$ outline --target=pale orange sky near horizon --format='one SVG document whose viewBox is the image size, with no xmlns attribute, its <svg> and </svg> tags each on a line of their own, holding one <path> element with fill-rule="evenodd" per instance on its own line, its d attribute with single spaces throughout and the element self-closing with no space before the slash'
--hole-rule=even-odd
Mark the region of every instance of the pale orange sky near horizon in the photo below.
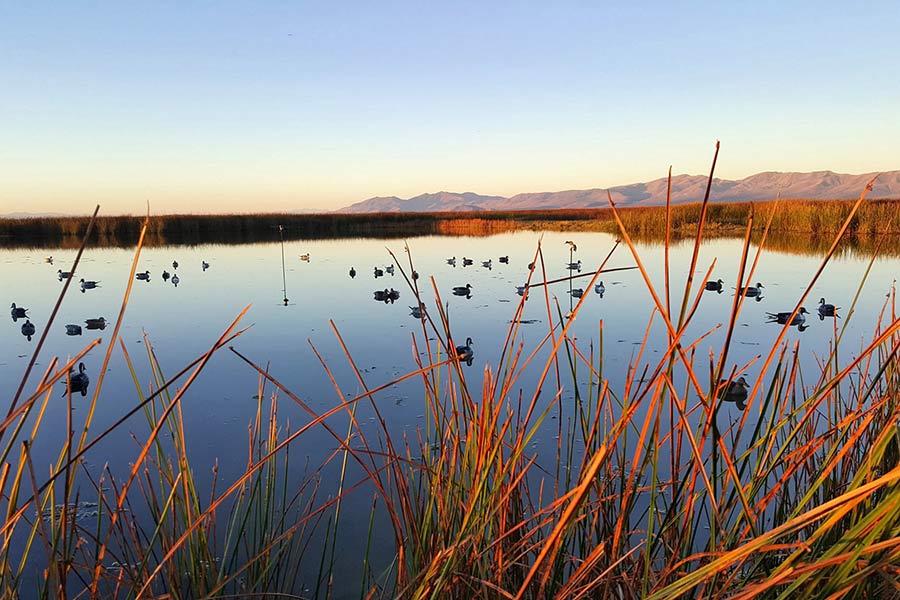
<svg viewBox="0 0 900 600">
<path fill-rule="evenodd" d="M 716 139 L 723 143 L 715 176 L 737 180 L 764 171 L 832 171 L 854 174 L 898 169 L 894 141 L 900 137 L 900 83 L 892 76 L 900 14 L 890 2 L 873 2 L 864 14 L 850 14 L 841 3 L 763 3 L 746 6 L 655 3 L 653 9 L 538 3 L 499 7 L 470 2 L 438 7 L 399 2 L 376 6 L 248 6 L 228 2 L 198 7 L 27 4 L 4 8 L 0 39 L 0 115 L 0 213 L 90 213 L 99 202 L 102 214 L 143 214 L 149 201 L 152 214 L 268 212 L 334 210 L 374 196 L 410 197 L 439 190 L 497 195 L 628 185 L 664 177 L 670 164 L 675 174 L 707 175 Z M 703 22 L 703 35 L 688 34 Z"/>
</svg>

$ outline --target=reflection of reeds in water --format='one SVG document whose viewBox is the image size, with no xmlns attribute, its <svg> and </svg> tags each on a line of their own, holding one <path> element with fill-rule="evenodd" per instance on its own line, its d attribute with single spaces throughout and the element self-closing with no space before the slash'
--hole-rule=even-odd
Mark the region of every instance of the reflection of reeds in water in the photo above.
<svg viewBox="0 0 900 600">
<path fill-rule="evenodd" d="M 693 281 L 697 251 L 682 290 L 669 282 L 660 290 L 645 276 L 656 310 L 619 389 L 612 389 L 604 372 L 603 347 L 577 341 L 570 330 L 588 293 L 565 314 L 546 287 L 541 246 L 537 246 L 528 302 L 541 302 L 549 328 L 533 347 L 525 347 L 519 328 L 525 297 L 516 308 L 497 365 L 485 367 L 481 389 L 469 388 L 466 369 L 455 355 L 455 340 L 436 285 L 428 292 L 412 277 L 406 280 L 417 299 L 434 294 L 435 315 L 424 313 L 412 341 L 419 368 L 393 381 L 372 381 L 358 367 L 332 323 L 353 377 L 339 381 L 322 359 L 340 401 L 320 414 L 265 367 L 233 350 L 248 365 L 247 378 L 258 378 L 257 413 L 249 429 L 245 470 L 232 481 L 214 481 L 211 491 L 197 488 L 187 450 L 188 437 L 210 433 L 186 431 L 180 401 L 213 354 L 239 335 L 236 319 L 201 357 L 174 376 L 165 375 L 148 341 L 145 347 L 153 375 L 141 386 L 124 344 L 119 344 L 135 379 L 135 399 L 127 413 L 104 433 L 71 426 L 49 478 L 31 464 L 29 448 L 43 441 L 39 425 L 53 395 L 50 390 L 92 346 L 59 368 L 54 361 L 35 392 L 13 408 L 0 429 L 4 443 L 0 479 L 3 540 L 33 537 L 34 544 L 0 546 L 0 582 L 4 598 L 24 592 L 23 564 L 44 564 L 42 594 L 91 588 L 95 597 L 226 597 L 282 593 L 324 598 L 335 593 L 335 577 L 346 579 L 336 557 L 343 535 L 367 541 L 362 555 L 342 560 L 364 567 L 355 594 L 367 598 L 647 598 L 886 597 L 895 592 L 900 558 L 900 472 L 898 447 L 900 323 L 891 297 L 875 323 L 872 339 L 848 357 L 838 351 L 848 321 L 833 320 L 833 348 L 819 350 L 816 372 L 801 370 L 800 348 L 785 341 L 787 325 L 774 344 L 746 366 L 728 362 L 730 340 L 744 297 L 735 295 L 723 345 L 707 355 L 705 331 L 690 339 L 686 333 L 703 297 L 703 281 Z M 148 429 L 136 432 L 137 451 L 124 480 L 84 462 L 96 444 L 138 411 L 145 415 Z M 419 430 L 395 439 L 379 409 L 384 391 L 407 378 L 420 381 L 426 422 Z M 309 472 L 339 471 L 338 481 L 291 477 L 290 444 L 314 428 L 333 438 L 336 450 Z M 370 530 L 349 532 L 341 514 L 350 495 L 362 495 L 371 505 Z M 744 376 L 750 383 L 744 411 L 717 401 L 728 382 Z M 737 284 L 752 280 L 757 259 L 750 253 L 755 218 L 748 217 Z M 278 416 L 279 397 L 296 403 L 309 417 L 298 429 L 286 428 Z M 645 273 L 622 212 L 617 217 L 624 246 Z M 98 504 L 97 516 L 70 518 L 66 512 L 86 501 Z M 649 336 L 656 322 L 664 326 L 664 351 L 656 353 Z M 356 421 L 360 402 L 374 413 L 375 432 Z M 838 247 L 833 238 L 806 294 Z M 412 254 L 398 268 L 404 277 L 415 269 Z M 703 218 L 694 235 L 698 249 L 705 235 Z M 524 373 L 538 373 L 537 384 L 524 386 Z M 375 535 L 375 522 L 387 525 L 390 536 Z M 95 386 L 90 416 L 101 393 L 102 380 Z M 475 339 L 475 360 L 489 340 Z M 853 208 L 846 216 L 841 234 L 853 224 Z M 666 282 L 679 280 L 666 263 Z M 765 247 L 770 230 L 764 226 L 759 243 Z M 554 440 L 536 453 L 537 439 Z"/>
</svg>

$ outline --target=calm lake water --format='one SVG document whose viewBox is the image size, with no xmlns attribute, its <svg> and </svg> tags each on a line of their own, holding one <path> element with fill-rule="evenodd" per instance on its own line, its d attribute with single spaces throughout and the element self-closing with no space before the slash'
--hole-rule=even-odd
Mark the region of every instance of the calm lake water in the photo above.
<svg viewBox="0 0 900 600">
<path fill-rule="evenodd" d="M 474 359 L 465 371 L 471 391 L 480 390 L 485 365 L 495 368 L 520 296 L 515 288 L 524 284 L 541 235 L 532 231 L 481 237 L 424 237 L 405 240 L 334 240 L 284 243 L 287 306 L 283 305 L 281 244 L 179 246 L 143 249 L 138 270 L 150 272 L 150 281 L 135 281 L 120 333 L 146 391 L 152 381 L 141 332 L 145 330 L 168 377 L 205 352 L 246 304 L 252 305 L 242 324 L 251 326 L 233 345 L 239 352 L 263 366 L 319 413 L 334 407 L 339 397 L 310 345 L 319 350 L 347 396 L 361 390 L 328 323 L 333 320 L 371 388 L 415 370 L 411 335 L 424 349 L 422 324 L 409 313 L 416 300 L 399 272 L 374 278 L 374 270 L 391 264 L 388 248 L 403 262 L 408 242 L 427 309 L 436 317 L 431 277 L 446 304 L 455 343 L 473 337 Z M 258 376 L 230 351 L 219 351 L 185 397 L 183 407 L 195 475 L 201 487 L 211 482 L 211 468 L 217 460 L 220 481 L 231 481 L 246 465 L 248 425 L 257 411 Z M 102 316 L 114 323 L 120 308 L 134 251 L 126 249 L 88 248 L 25 391 L 29 394 L 52 356 L 65 360 L 97 337 L 104 341 L 83 360 L 92 382 L 96 381 L 113 327 L 67 336 L 65 324 L 85 325 L 85 319 Z M 22 333 L 23 318 L 0 327 L 0 385 L 11 399 L 62 287 L 56 271 L 69 269 L 76 253 L 69 249 L 0 250 L 0 272 L 4 301 L 26 308 L 36 331 L 30 342 Z M 572 327 L 580 348 L 598 347 L 603 322 L 604 375 L 617 393 L 646 330 L 654 305 L 638 270 L 601 274 L 606 293 L 585 289 L 586 300 Z M 769 349 L 782 328 L 766 322 L 766 312 L 790 311 L 822 258 L 765 251 L 753 278 L 765 284 L 763 300 L 744 302 L 728 363 L 741 365 Z M 804 304 L 810 312 L 805 332 L 792 327 L 787 340 L 800 342 L 801 361 L 809 370 L 828 351 L 834 335 L 833 319 L 819 320 L 815 308 L 821 296 L 841 308 L 842 326 L 870 258 L 843 254 L 833 259 Z M 705 292 L 687 340 L 728 321 L 742 241 L 722 238 L 704 243 L 699 261 L 698 284 L 714 257 L 717 261 L 712 279 L 723 278 L 725 293 Z M 842 341 L 847 361 L 875 329 L 877 317 L 900 271 L 900 258 L 876 259 Z M 567 277 L 570 254 L 566 240 L 575 241 L 583 275 L 595 269 L 616 243 L 612 236 L 597 233 L 544 233 L 541 242 L 548 280 Z M 414 378 L 375 397 L 393 435 L 411 434 L 426 422 L 421 380 Z M 133 406 L 138 398 L 121 350 L 114 350 L 92 430 L 99 432 Z M 143 441 L 149 428 L 140 413 L 91 452 L 87 464 L 98 472 L 106 464 L 114 475 L 124 479 L 138 448 L 131 434 Z M 36 469 L 42 474 L 56 461 L 67 424 L 60 385 L 33 450 Z M 550 322 L 540 289 L 531 291 L 518 333 L 528 352 L 547 334 Z M 298 470 L 319 464 L 337 446 L 333 439 L 317 428 L 292 445 L 292 459 Z M 344 514 L 347 531 L 358 533 L 343 542 L 350 553 L 367 525 L 372 494 L 365 492 Z M 663 246 L 643 244 L 638 248 L 655 284 L 663 290 Z M 672 248 L 673 286 L 682 289 L 693 248 L 687 243 Z M 531 446 L 540 460 L 555 461 L 555 424 Z M 280 397 L 281 420 L 290 420 L 292 429 L 309 421 L 309 416 L 285 397 Z M 698 358 L 722 349 L 724 326 L 698 345 Z M 570 283 L 563 281 L 549 287 L 564 313 L 571 307 Z M 607 265 L 608 269 L 635 265 L 628 248 L 621 244 Z M 657 357 L 644 356 L 642 365 L 658 359 L 664 332 L 657 319 L 650 347 Z M 400 294 L 394 303 L 374 301 L 374 291 L 394 288 Z M 88 398 L 74 397 L 76 418 L 84 420 Z M 527 397 L 533 389 L 537 372 L 520 380 Z M 376 428 L 367 408 L 360 404 L 362 426 Z M 99 281 L 99 288 L 79 291 L 80 278 Z M 471 297 L 452 295 L 452 287 L 471 285 Z M 162 279 L 163 269 L 180 278 L 178 287 Z M 332 419 L 338 431 L 346 431 L 345 415 Z M 756 364 L 746 374 L 751 381 L 761 376 Z M 572 281 L 571 287 L 586 288 L 588 277 Z M 733 418 L 738 410 L 731 405 L 721 418 Z M 475 262 L 463 267 L 463 255 Z M 574 397 L 567 388 L 562 401 Z M 538 268 L 532 281 L 543 279 Z"/>
</svg>

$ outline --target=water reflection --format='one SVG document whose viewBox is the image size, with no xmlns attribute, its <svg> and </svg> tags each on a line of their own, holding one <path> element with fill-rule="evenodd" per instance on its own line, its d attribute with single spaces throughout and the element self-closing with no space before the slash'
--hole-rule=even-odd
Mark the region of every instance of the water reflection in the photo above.
<svg viewBox="0 0 900 600">
<path fill-rule="evenodd" d="M 21 329 L 21 334 L 26 337 L 29 342 L 30 342 L 35 334 L 36 329 L 34 324 L 29 321 L 31 320 L 26 320 L 26 322 L 22 324 Z"/>
</svg>

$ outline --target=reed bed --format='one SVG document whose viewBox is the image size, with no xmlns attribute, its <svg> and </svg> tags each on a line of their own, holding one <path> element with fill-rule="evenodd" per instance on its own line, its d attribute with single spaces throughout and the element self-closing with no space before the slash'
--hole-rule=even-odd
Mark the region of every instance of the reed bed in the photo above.
<svg viewBox="0 0 900 600">
<path fill-rule="evenodd" d="M 319 414 L 264 366 L 265 357 L 246 357 L 239 351 L 240 314 L 197 360 L 172 376 L 163 372 L 148 338 L 145 345 L 153 381 L 140 382 L 124 344 L 119 344 L 135 379 L 134 405 L 108 430 L 93 432 L 90 420 L 103 386 L 97 382 L 86 421 L 59 445 L 59 460 L 48 476 L 36 474 L 28 449 L 41 441 L 40 421 L 51 406 L 51 387 L 64 380 L 81 355 L 61 365 L 53 360 L 34 392 L 13 401 L 1 429 L 0 509 L 5 512 L 0 559 L 3 597 L 29 596 L 27 573 L 37 570 L 41 597 L 220 597 L 282 595 L 305 598 L 338 597 L 336 549 L 346 532 L 341 505 L 353 493 L 373 498 L 365 553 L 352 559 L 364 570 L 353 598 L 887 598 L 900 596 L 900 368 L 900 326 L 893 289 L 880 315 L 872 315 L 872 339 L 848 351 L 843 337 L 850 317 L 834 324 L 833 343 L 812 373 L 801 366 L 799 345 L 786 342 L 789 325 L 752 365 L 755 374 L 739 419 L 728 419 L 720 396 L 752 366 L 729 361 L 729 344 L 744 298 L 736 295 L 721 347 L 709 347 L 708 331 L 690 339 L 685 335 L 702 299 L 702 282 L 668 270 L 663 286 L 647 277 L 624 211 L 610 208 L 621 237 L 609 253 L 630 252 L 657 307 L 621 388 L 612 389 L 604 373 L 601 321 L 599 344 L 586 347 L 569 333 L 585 297 L 569 311 L 559 306 L 546 287 L 540 244 L 529 279 L 531 301 L 541 302 L 550 326 L 537 345 L 525 348 L 517 331 L 525 297 L 517 306 L 497 364 L 485 366 L 482 387 L 470 388 L 436 283 L 406 278 L 416 297 L 434 296 L 437 314 L 423 316 L 411 341 L 418 368 L 396 380 L 372 381 L 358 367 L 334 324 L 354 379 L 339 382 L 327 361 L 320 362 L 341 401 Z M 242 360 L 258 388 L 258 410 L 248 429 L 246 469 L 235 479 L 198 490 L 187 447 L 181 399 L 213 354 L 227 348 Z M 142 413 L 147 423 L 124 481 L 85 462 L 96 445 L 132 415 Z M 410 379 L 419 381 L 428 422 L 413 435 L 395 439 L 377 409 L 386 389 Z M 742 286 L 753 279 L 755 264 L 778 220 L 778 207 L 759 219 L 753 211 L 744 214 L 744 255 L 736 279 Z M 337 444 L 324 464 L 301 470 L 291 459 L 291 449 L 309 430 L 324 430 Z M 846 214 L 807 289 L 807 294 L 864 207 L 865 190 Z M 718 210 L 707 201 L 697 207 L 692 275 L 708 222 Z M 310 418 L 293 431 L 279 420 L 279 402 L 295 402 Z M 552 456 L 534 454 L 532 441 L 549 430 L 558 440 Z M 360 405 L 375 414 L 376 432 L 361 428 L 356 415 Z M 405 277 L 414 271 L 414 257 L 408 251 L 394 262 Z M 376 522 L 389 530 L 389 548 L 374 546 Z M 662 326 L 665 352 L 653 353 L 653 330 Z M 679 209 L 667 208 L 663 216 L 674 232 Z M 541 373 L 537 385 L 523 387 L 525 373 Z M 340 474 L 334 480 L 321 478 L 326 466 Z M 335 429 L 333 417 L 343 415 L 346 429 Z"/>
</svg>

